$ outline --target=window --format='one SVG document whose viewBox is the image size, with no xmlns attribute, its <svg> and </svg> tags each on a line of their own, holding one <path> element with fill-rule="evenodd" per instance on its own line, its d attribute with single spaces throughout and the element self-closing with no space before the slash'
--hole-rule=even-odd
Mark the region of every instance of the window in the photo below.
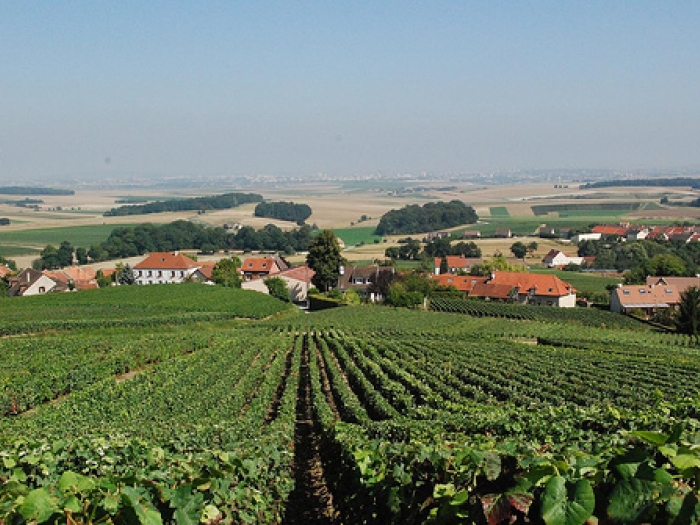
<svg viewBox="0 0 700 525">
<path fill-rule="evenodd" d="M 630 293 L 630 291 L 628 290 L 623 290 L 623 294 L 625 295 L 629 295 Z"/>
<path fill-rule="evenodd" d="M 46 293 L 46 288 L 44 286 L 40 286 L 42 287 L 39 287 L 38 292 L 41 293 Z"/>
<path fill-rule="evenodd" d="M 162 271 L 158 271 L 158 275 L 156 276 L 161 277 L 162 277 L 163 272 Z"/>
<path fill-rule="evenodd" d="M 152 272 L 150 269 L 147 274 L 148 277 L 151 277 L 152 276 Z"/>
<path fill-rule="evenodd" d="M 176 272 L 175 271 L 171 271 L 171 277 L 175 277 L 176 276 Z"/>
</svg>

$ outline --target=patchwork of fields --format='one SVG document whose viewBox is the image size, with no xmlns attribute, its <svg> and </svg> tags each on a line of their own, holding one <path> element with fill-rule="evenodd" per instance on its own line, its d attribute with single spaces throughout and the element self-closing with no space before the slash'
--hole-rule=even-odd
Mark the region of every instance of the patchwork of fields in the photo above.
<svg viewBox="0 0 700 525">
<path fill-rule="evenodd" d="M 552 309 L 440 313 L 376 307 L 340 308 L 304 315 L 269 297 L 250 292 L 192 285 L 122 288 L 4 301 L 0 345 L 4 359 L 0 371 L 0 520 L 6 522 L 225 523 L 583 523 L 594 515 L 602 523 L 693 523 L 699 518 L 700 362 L 686 339 L 604 311 L 575 315 Z"/>
</svg>

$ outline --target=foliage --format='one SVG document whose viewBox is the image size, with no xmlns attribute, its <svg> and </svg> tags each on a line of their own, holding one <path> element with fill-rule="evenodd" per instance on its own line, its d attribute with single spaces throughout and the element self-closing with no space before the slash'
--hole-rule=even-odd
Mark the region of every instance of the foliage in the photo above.
<svg viewBox="0 0 700 525">
<path fill-rule="evenodd" d="M 213 196 L 182 199 L 173 199 L 138 205 L 128 205 L 117 207 L 105 212 L 104 216 L 114 216 L 135 215 L 155 213 L 183 211 L 208 210 L 213 210 L 234 208 L 243 204 L 262 201 L 262 196 L 258 194 L 248 193 L 229 193 Z"/>
<path fill-rule="evenodd" d="M 104 288 L 110 286 L 114 283 L 112 277 L 105 276 L 103 270 L 99 269 L 101 270 L 97 270 L 96 275 L 96 280 L 100 288 Z"/>
<path fill-rule="evenodd" d="M 496 256 L 479 264 L 474 265 L 471 270 L 471 275 L 487 276 L 496 271 L 521 272 L 525 270 L 522 266 L 510 264 L 502 254 L 497 254 Z"/>
<path fill-rule="evenodd" d="M 524 259 L 528 252 L 528 248 L 522 241 L 517 241 L 511 245 L 510 250 L 516 258 Z"/>
<path fill-rule="evenodd" d="M 677 331 L 681 333 L 686 334 L 697 344 L 700 336 L 700 290 L 696 287 L 691 287 L 682 293 L 678 312 L 675 321 Z"/>
<path fill-rule="evenodd" d="M 514 312 L 538 311 L 552 317 L 531 320 L 359 306 L 305 315 L 289 315 L 265 321 L 231 321 L 233 315 L 261 319 L 283 303 L 255 292 L 187 284 L 174 286 L 126 287 L 24 298 L 3 311 L 4 334 L 27 334 L 0 339 L 3 366 L 0 370 L 0 520 L 6 523 L 281 523 L 295 483 L 301 477 L 295 452 L 308 443 L 294 430 L 303 405 L 318 444 L 327 484 L 316 488 L 332 495 L 337 521 L 349 523 L 542 523 L 546 524 L 619 523 L 695 523 L 699 522 L 700 436 L 700 362 L 681 334 L 657 332 L 645 324 L 613 326 L 613 318 L 632 324 L 629 318 L 587 309 L 536 308 L 463 301 Z M 418 275 L 400 281 L 405 290 L 423 288 Z"/>
<path fill-rule="evenodd" d="M 136 281 L 135 275 L 132 267 L 128 263 L 124 265 L 119 265 L 117 269 L 117 273 L 116 282 L 120 285 L 134 285 Z"/>
<path fill-rule="evenodd" d="M 413 234 L 438 230 L 476 222 L 478 218 L 473 208 L 465 205 L 462 201 L 453 200 L 449 202 L 431 202 L 422 206 L 416 205 L 409 205 L 399 210 L 392 210 L 383 215 L 376 229 L 377 235 Z"/>
<path fill-rule="evenodd" d="M 13 195 L 40 195 L 63 196 L 68 196 L 76 194 L 74 190 L 61 189 L 44 187 L 40 187 L 10 186 L 0 187 L 0 194 Z"/>
<path fill-rule="evenodd" d="M 234 256 L 230 258 L 223 258 L 216 263 L 212 271 L 212 279 L 214 283 L 225 287 L 240 288 L 241 284 L 241 276 L 240 272 L 241 262 L 239 258 Z"/>
<path fill-rule="evenodd" d="M 264 279 L 264 283 L 268 289 L 269 295 L 285 302 L 291 302 L 290 294 L 285 281 L 279 277 L 269 277 Z"/>
<path fill-rule="evenodd" d="M 275 201 L 263 201 L 256 205 L 254 212 L 255 217 L 263 217 L 295 222 L 301 226 L 311 216 L 312 212 L 311 208 L 306 204 L 298 204 L 293 202 Z"/>
<path fill-rule="evenodd" d="M 600 181 L 588 183 L 581 186 L 582 189 L 601 188 L 610 187 L 683 187 L 700 188 L 700 179 L 684 177 L 677 177 L 673 178 L 634 179 L 619 179 L 607 181 Z"/>
<path fill-rule="evenodd" d="M 341 253 L 337 238 L 332 230 L 323 230 L 314 238 L 309 248 L 308 254 L 306 258 L 306 264 L 316 272 L 311 281 L 321 292 L 325 292 L 337 286 L 341 268 L 345 263 Z"/>
</svg>

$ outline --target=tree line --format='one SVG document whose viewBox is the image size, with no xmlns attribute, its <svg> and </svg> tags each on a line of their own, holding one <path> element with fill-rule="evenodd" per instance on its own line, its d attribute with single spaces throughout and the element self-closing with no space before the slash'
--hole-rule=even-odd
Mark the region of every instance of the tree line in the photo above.
<svg viewBox="0 0 700 525">
<path fill-rule="evenodd" d="M 413 234 L 434 231 L 477 222 L 478 217 L 474 209 L 458 200 L 453 200 L 449 202 L 433 202 L 427 203 L 422 206 L 416 204 L 406 206 L 398 210 L 391 210 L 382 216 L 376 229 L 376 235 Z"/>
<path fill-rule="evenodd" d="M 85 264 L 142 255 L 150 252 L 196 249 L 203 253 L 213 253 L 220 250 L 265 250 L 289 253 L 307 250 L 311 242 L 313 231 L 310 226 L 303 226 L 291 231 L 283 231 L 277 226 L 270 224 L 258 230 L 248 226 L 240 228 L 235 234 L 220 227 L 212 227 L 181 220 L 162 225 L 144 224 L 115 228 L 105 242 L 88 247 L 75 247 L 68 241 L 63 241 L 59 246 L 47 245 L 33 264 L 34 269 L 55 269 L 71 265 L 75 261 L 79 264 Z"/>
<path fill-rule="evenodd" d="M 258 204 L 255 208 L 254 215 L 258 217 L 270 218 L 295 222 L 300 226 L 304 224 L 306 220 L 311 216 L 312 212 L 311 208 L 306 204 L 298 204 L 293 202 L 275 201 L 266 201 Z"/>
<path fill-rule="evenodd" d="M 482 256 L 481 250 L 475 242 L 459 242 L 455 244 L 451 243 L 450 238 L 437 238 L 430 241 L 423 247 L 420 241 L 412 238 L 399 240 L 400 246 L 396 247 L 390 247 L 385 250 L 385 256 L 390 259 L 407 260 L 420 260 L 424 258 L 442 257 L 450 255 L 455 255 L 473 258 L 477 258 Z"/>
<path fill-rule="evenodd" d="M 596 259 L 588 266 L 598 269 L 614 269 L 619 271 L 628 270 L 625 280 L 631 284 L 644 282 L 647 275 L 690 276 L 700 272 L 700 243 L 696 242 L 687 243 L 676 241 L 650 240 L 646 239 L 638 241 L 614 242 L 602 240 L 585 240 L 580 242 L 578 246 L 578 255 L 582 257 L 592 256 Z"/>
<path fill-rule="evenodd" d="M 228 193 L 220 195 L 182 199 L 172 199 L 137 205 L 126 205 L 114 208 L 104 213 L 104 216 L 117 216 L 146 214 L 166 212 L 187 211 L 194 211 L 227 209 L 236 207 L 246 203 L 256 202 L 260 202 L 264 199 L 261 195 L 253 193 Z"/>
<path fill-rule="evenodd" d="M 683 187 L 700 188 L 700 179 L 696 178 L 682 177 L 677 177 L 673 178 L 662 178 L 644 179 L 603 181 L 593 182 L 581 185 L 581 189 L 601 188 L 610 187 Z"/>
<path fill-rule="evenodd" d="M 10 186 L 9 186 L 0 187 L 0 194 L 11 195 L 40 195 L 63 196 L 68 196 L 76 194 L 74 190 L 60 189 L 41 187 Z"/>
</svg>

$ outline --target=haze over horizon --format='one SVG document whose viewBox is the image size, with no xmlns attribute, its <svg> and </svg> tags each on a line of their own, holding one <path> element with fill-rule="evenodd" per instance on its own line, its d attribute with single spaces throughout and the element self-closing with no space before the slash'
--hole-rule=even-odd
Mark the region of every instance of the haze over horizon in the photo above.
<svg viewBox="0 0 700 525">
<path fill-rule="evenodd" d="M 422 2 L 267 2 L 141 3 L 132 1 L 77 3 L 5 2 L 0 5 L 0 180 L 48 180 L 74 176 L 98 179 L 122 175 L 215 176 L 255 173 L 277 174 L 507 171 L 522 168 L 592 168 L 631 169 L 700 166 L 700 33 L 700 2 Z"/>
</svg>

